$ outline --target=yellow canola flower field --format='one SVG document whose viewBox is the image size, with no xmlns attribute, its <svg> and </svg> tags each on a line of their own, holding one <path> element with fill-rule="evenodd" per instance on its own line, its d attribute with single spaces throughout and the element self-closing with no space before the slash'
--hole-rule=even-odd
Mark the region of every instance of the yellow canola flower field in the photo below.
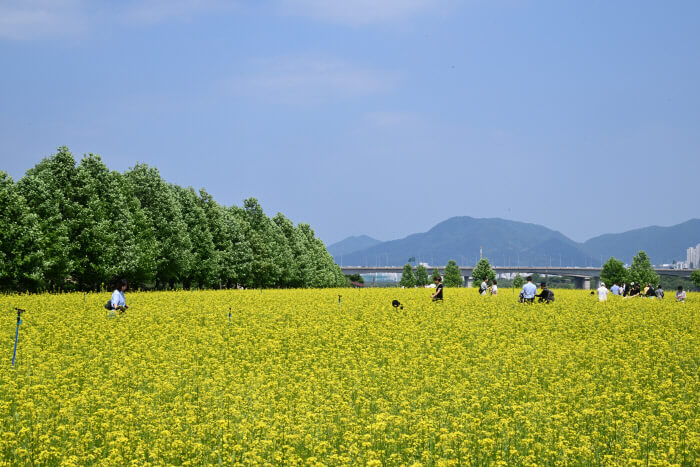
<svg viewBox="0 0 700 467">
<path fill-rule="evenodd" d="M 108 317 L 103 305 L 111 294 L 0 295 L 0 464 L 7 465 L 482 465 L 697 465 L 700 461 L 699 371 L 700 357 L 699 294 L 690 294 L 685 305 L 672 299 L 613 299 L 601 304 L 587 292 L 558 290 L 554 305 L 517 304 L 517 293 L 502 288 L 498 297 L 482 297 L 473 289 L 445 289 L 445 303 L 432 303 L 425 289 L 338 289 L 334 290 L 269 290 L 126 293 L 131 309 L 120 317 Z M 15 368 L 10 367 L 15 331 L 14 306 L 25 308 Z M 390 306 L 395 298 L 405 306 L 401 311 Z"/>
</svg>

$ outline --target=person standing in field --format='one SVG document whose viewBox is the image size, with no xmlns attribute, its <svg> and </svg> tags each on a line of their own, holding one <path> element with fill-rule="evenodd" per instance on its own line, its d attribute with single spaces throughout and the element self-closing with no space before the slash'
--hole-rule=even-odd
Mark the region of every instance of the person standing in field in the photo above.
<svg viewBox="0 0 700 467">
<path fill-rule="evenodd" d="M 597 290 L 598 297 L 599 301 L 606 301 L 609 291 L 606 287 L 604 282 L 601 282 L 600 286 Z"/>
<path fill-rule="evenodd" d="M 491 288 L 491 294 L 493 295 L 497 295 L 498 291 L 497 282 L 495 279 L 492 284 L 490 290 Z"/>
<path fill-rule="evenodd" d="M 682 286 L 678 286 L 676 294 L 676 300 L 679 302 L 685 302 L 686 298 L 686 292 L 684 291 Z"/>
<path fill-rule="evenodd" d="M 614 295 L 620 295 L 620 287 L 616 284 L 618 283 L 613 283 L 613 285 L 610 290 L 610 292 Z"/>
<path fill-rule="evenodd" d="M 434 301 L 442 301 L 443 299 L 443 287 L 442 280 L 441 276 L 437 275 L 434 279 L 434 281 L 436 285 L 436 289 L 435 293 L 432 294 L 431 297 Z"/>
<path fill-rule="evenodd" d="M 480 286 L 479 291 L 480 295 L 486 295 L 488 289 L 488 285 L 487 280 L 488 279 L 484 278 Z"/>
<path fill-rule="evenodd" d="M 535 296 L 537 292 L 537 288 L 532 282 L 532 276 L 528 276 L 526 280 L 527 281 L 523 286 L 521 293 L 521 301 L 526 302 L 533 303 Z"/>
</svg>

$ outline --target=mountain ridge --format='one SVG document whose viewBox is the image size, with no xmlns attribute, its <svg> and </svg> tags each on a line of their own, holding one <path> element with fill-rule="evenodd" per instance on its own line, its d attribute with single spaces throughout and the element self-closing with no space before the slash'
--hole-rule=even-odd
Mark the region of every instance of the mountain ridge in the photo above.
<svg viewBox="0 0 700 467">
<path fill-rule="evenodd" d="M 476 218 L 468 216 L 455 216 L 440 222 L 424 232 L 411 234 L 403 238 L 375 243 L 363 248 L 345 251 L 342 256 L 334 254 L 333 247 L 349 239 L 344 240 L 327 247 L 339 265 L 356 265 L 399 266 L 405 264 L 408 258 L 416 257 L 416 261 L 434 264 L 444 264 L 451 258 L 462 264 L 475 264 L 478 259 L 480 247 L 492 264 L 499 266 L 517 265 L 526 266 L 597 266 L 612 256 L 630 264 L 633 256 L 640 250 L 645 250 L 655 265 L 685 259 L 685 249 L 700 242 L 700 219 L 692 219 L 670 227 L 650 226 L 614 234 L 603 234 L 582 242 L 576 242 L 560 232 L 538 224 L 515 221 L 499 218 Z"/>
</svg>

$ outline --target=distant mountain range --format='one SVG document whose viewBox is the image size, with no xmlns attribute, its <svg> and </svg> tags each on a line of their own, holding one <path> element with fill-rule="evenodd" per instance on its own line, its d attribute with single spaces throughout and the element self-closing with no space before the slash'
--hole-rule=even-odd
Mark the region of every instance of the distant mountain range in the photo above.
<svg viewBox="0 0 700 467">
<path fill-rule="evenodd" d="M 438 224 L 427 232 L 410 235 L 402 239 L 382 242 L 365 235 L 351 237 L 329 246 L 328 250 L 340 265 L 387 266 L 399 266 L 405 264 L 409 258 L 415 257 L 417 262 L 426 262 L 432 265 L 444 265 L 452 258 L 462 265 L 473 265 L 479 259 L 479 247 L 494 266 L 518 265 L 525 266 L 598 266 L 612 256 L 629 264 L 638 250 L 646 250 L 653 264 L 662 264 L 684 259 L 688 247 L 700 243 L 700 219 L 695 219 L 670 227 L 653 226 L 617 234 L 605 234 L 581 243 L 575 242 L 561 233 L 540 225 L 494 218 L 475 218 L 464 216 L 451 218 Z"/>
<path fill-rule="evenodd" d="M 328 252 L 335 257 L 351 253 L 368 248 L 383 242 L 366 235 L 361 235 L 357 236 L 351 236 L 327 247 Z"/>
</svg>

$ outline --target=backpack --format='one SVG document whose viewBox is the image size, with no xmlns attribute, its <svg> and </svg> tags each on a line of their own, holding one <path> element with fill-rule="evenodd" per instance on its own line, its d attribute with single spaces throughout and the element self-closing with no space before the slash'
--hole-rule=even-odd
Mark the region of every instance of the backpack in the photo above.
<svg viewBox="0 0 700 467">
<path fill-rule="evenodd" d="M 111 311 L 113 310 L 111 301 L 111 297 L 104 306 L 106 309 Z"/>
</svg>

